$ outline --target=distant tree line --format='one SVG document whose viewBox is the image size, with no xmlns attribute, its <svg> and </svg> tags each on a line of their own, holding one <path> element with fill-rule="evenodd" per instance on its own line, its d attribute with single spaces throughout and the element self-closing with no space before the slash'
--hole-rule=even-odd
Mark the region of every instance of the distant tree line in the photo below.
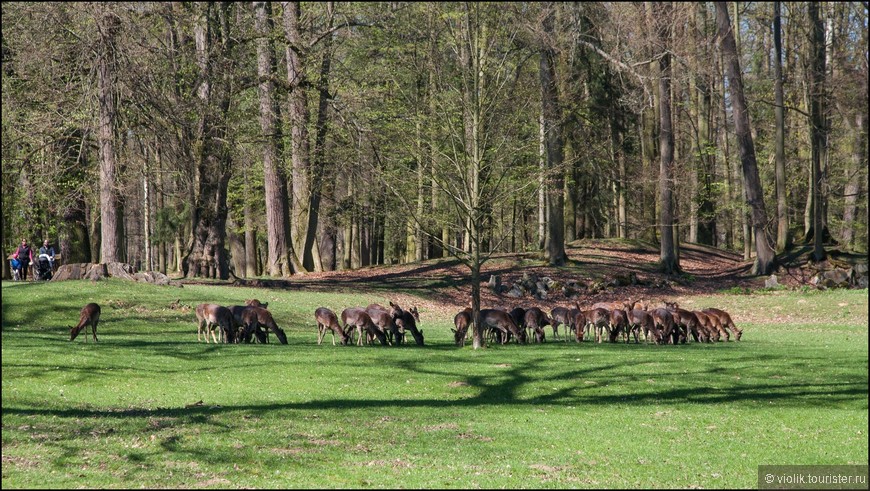
<svg viewBox="0 0 870 491">
<path fill-rule="evenodd" d="M 128 262 L 141 269 L 210 278 L 273 276 L 458 256 L 478 281 L 481 264 L 495 251 L 540 251 L 552 265 L 565 263 L 565 244 L 583 238 L 614 237 L 660 243 L 662 270 L 678 273 L 680 242 L 693 242 L 743 252 L 761 275 L 776 269 L 776 254 L 798 243 L 813 244 L 820 260 L 826 243 L 861 252 L 867 251 L 867 2 L 403 3 L 204 2 L 200 3 L 2 3 L 2 243 L 8 254 L 22 238 L 56 242 L 65 262 Z"/>
</svg>

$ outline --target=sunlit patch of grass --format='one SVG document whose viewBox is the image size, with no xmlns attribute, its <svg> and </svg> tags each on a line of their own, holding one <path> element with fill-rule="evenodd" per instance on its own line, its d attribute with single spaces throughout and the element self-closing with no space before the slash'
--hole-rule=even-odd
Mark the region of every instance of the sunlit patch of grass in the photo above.
<svg viewBox="0 0 870 491">
<path fill-rule="evenodd" d="M 866 290 L 804 293 L 785 291 L 753 295 L 692 296 L 680 301 L 694 308 L 716 306 L 728 310 L 745 331 L 742 342 L 672 346 L 548 342 L 542 345 L 491 346 L 481 350 L 452 346 L 452 313 L 424 319 L 427 347 L 361 347 L 317 345 L 313 309 L 325 305 L 338 312 L 345 307 L 387 301 L 377 294 L 188 285 L 181 289 L 110 280 L 106 281 L 2 285 L 3 441 L 3 487 L 394 487 L 437 488 L 502 487 L 754 487 L 760 464 L 854 464 L 867 462 L 868 355 Z M 197 343 L 193 307 L 203 301 L 235 306 L 250 297 L 265 301 L 288 336 L 289 345 L 220 345 Z M 69 342 L 66 326 L 77 321 L 80 308 L 92 300 L 104 306 L 98 343 Z"/>
</svg>

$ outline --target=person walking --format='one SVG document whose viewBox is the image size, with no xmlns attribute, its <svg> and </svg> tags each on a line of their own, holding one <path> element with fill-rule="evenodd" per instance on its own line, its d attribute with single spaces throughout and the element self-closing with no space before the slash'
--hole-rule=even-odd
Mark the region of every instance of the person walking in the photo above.
<svg viewBox="0 0 870 491">
<path fill-rule="evenodd" d="M 54 271 L 55 253 L 55 249 L 49 243 L 48 239 L 45 239 L 43 245 L 39 250 L 39 254 L 40 256 L 44 254 L 48 257 L 51 271 Z"/>
<path fill-rule="evenodd" d="M 20 263 L 20 278 L 26 282 L 28 267 L 33 265 L 33 252 L 26 239 L 23 239 L 14 256 Z"/>
</svg>

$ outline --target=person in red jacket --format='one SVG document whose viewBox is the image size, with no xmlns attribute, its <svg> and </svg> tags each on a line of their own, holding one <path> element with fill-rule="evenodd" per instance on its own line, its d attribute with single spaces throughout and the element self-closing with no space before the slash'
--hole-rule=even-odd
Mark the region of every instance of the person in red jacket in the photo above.
<svg viewBox="0 0 870 491">
<path fill-rule="evenodd" d="M 26 239 L 22 239 L 22 241 L 15 253 L 14 256 L 20 263 L 20 276 L 22 280 L 27 280 L 27 275 L 28 267 L 33 264 L 33 252 Z"/>
</svg>

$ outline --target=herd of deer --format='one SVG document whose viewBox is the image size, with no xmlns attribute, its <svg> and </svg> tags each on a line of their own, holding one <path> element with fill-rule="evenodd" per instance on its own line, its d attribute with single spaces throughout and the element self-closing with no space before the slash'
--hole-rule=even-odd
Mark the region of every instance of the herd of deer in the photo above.
<svg viewBox="0 0 870 491">
<path fill-rule="evenodd" d="M 713 308 L 696 311 L 682 310 L 676 302 L 668 302 L 654 308 L 641 301 L 595 303 L 588 310 L 575 303 L 576 308 L 556 307 L 548 314 L 536 307 L 527 309 L 518 307 L 509 312 L 501 309 L 481 309 L 480 322 L 489 341 L 504 344 L 515 338 L 518 343 L 525 344 L 532 335 L 535 342 L 545 342 L 545 326 L 552 326 L 554 340 L 559 338 L 559 326 L 565 325 L 563 340 L 568 341 L 570 333 L 578 343 L 588 337 L 600 343 L 605 332 L 610 342 L 617 342 L 621 335 L 626 344 L 633 335 L 636 344 L 642 334 L 646 342 L 680 344 L 686 343 L 690 337 L 696 342 L 729 341 L 732 334 L 738 342 L 743 334 L 726 311 Z M 377 340 L 382 346 L 403 344 L 407 332 L 411 333 L 417 345 L 424 346 L 423 332 L 417 326 L 420 319 L 416 306 L 407 311 L 390 301 L 390 308 L 374 303 L 365 308 L 351 307 L 341 311 L 341 324 L 333 311 L 325 307 L 316 308 L 315 317 L 318 328 L 318 344 L 322 344 L 327 331 L 331 332 L 334 346 L 338 336 L 341 345 L 373 343 Z M 286 334 L 275 322 L 265 303 L 253 299 L 245 301 L 245 305 L 228 307 L 206 303 L 198 305 L 195 310 L 198 324 L 197 339 L 209 342 L 209 336 L 216 343 L 268 342 L 268 331 L 273 331 L 281 344 L 287 344 Z M 96 331 L 101 311 L 97 303 L 90 303 L 82 309 L 78 325 L 70 328 L 70 341 L 74 340 L 83 329 L 91 325 L 93 340 L 97 341 Z M 472 321 L 472 310 L 469 306 L 455 315 L 453 332 L 457 346 L 464 346 Z"/>
<path fill-rule="evenodd" d="M 365 308 L 355 307 L 344 309 L 341 314 L 342 328 L 335 313 L 326 307 L 320 307 L 314 312 L 318 327 L 318 344 L 321 344 L 327 331 L 331 331 L 333 345 L 337 344 L 335 337 L 338 336 L 340 344 L 345 345 L 354 343 L 353 338 L 356 334 L 356 344 L 371 343 L 376 339 L 383 345 L 394 345 L 403 344 L 407 332 L 410 332 L 418 346 L 424 346 L 424 338 L 422 330 L 418 329 L 417 324 L 420 320 L 419 313 L 415 305 L 406 311 L 392 301 L 389 308 L 377 304 L 371 304 Z"/>
<path fill-rule="evenodd" d="M 616 342 L 621 336 L 627 344 L 632 335 L 637 344 L 641 333 L 646 342 L 680 344 L 687 342 L 690 336 L 696 342 L 710 342 L 722 340 L 729 341 L 732 334 L 739 342 L 743 331 L 736 327 L 729 314 L 723 310 L 712 308 L 696 311 L 682 310 L 676 302 L 665 302 L 662 306 L 654 308 L 641 301 L 598 303 L 585 310 L 577 303 L 574 308 L 555 307 L 549 315 L 536 307 L 526 309 L 518 307 L 509 312 L 499 309 L 482 309 L 480 313 L 481 325 L 489 341 L 503 344 L 514 338 L 519 344 L 525 344 L 534 335 L 534 342 L 545 342 L 545 326 L 551 325 L 555 339 L 559 338 L 559 326 L 564 325 L 564 340 L 568 341 L 570 332 L 578 343 L 588 336 L 600 343 L 606 331 L 610 342 Z M 472 309 L 468 307 L 455 315 L 453 332 L 457 346 L 464 346 L 472 321 Z"/>
<path fill-rule="evenodd" d="M 204 303 L 197 306 L 195 310 L 198 324 L 197 339 L 201 342 L 201 335 L 205 333 L 205 341 L 209 343 L 209 334 L 215 343 L 250 343 L 254 337 L 258 343 L 268 343 L 268 330 L 273 332 L 281 344 L 288 344 L 285 332 L 278 327 L 271 314 L 267 309 L 269 303 L 261 303 L 258 299 L 245 300 L 245 305 L 226 307 L 215 304 Z"/>
</svg>

